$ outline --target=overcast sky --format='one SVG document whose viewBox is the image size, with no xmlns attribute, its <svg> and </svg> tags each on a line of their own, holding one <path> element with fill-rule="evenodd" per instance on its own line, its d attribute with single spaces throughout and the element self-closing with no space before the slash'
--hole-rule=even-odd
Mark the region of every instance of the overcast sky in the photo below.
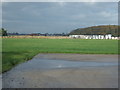
<svg viewBox="0 0 120 90">
<path fill-rule="evenodd" d="M 117 25 L 118 23 L 118 3 L 116 2 L 91 2 L 93 3 L 87 2 L 25 2 L 4 2 L 2 6 L 2 27 L 8 30 L 8 32 L 28 33 L 64 33 L 62 32 L 66 33 L 70 32 L 70 31 L 75 29 L 80 28 L 91 26 L 100 25 Z"/>
</svg>

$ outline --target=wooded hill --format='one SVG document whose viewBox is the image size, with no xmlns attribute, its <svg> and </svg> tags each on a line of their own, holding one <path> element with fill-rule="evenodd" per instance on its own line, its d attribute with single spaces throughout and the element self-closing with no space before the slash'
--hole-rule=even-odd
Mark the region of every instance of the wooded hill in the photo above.
<svg viewBox="0 0 120 90">
<path fill-rule="evenodd" d="M 79 28 L 70 32 L 69 35 L 101 35 L 112 34 L 112 36 L 120 36 L 120 30 L 119 32 L 120 26 L 116 25 L 102 25 L 100 26 L 95 26 L 84 28 Z"/>
</svg>

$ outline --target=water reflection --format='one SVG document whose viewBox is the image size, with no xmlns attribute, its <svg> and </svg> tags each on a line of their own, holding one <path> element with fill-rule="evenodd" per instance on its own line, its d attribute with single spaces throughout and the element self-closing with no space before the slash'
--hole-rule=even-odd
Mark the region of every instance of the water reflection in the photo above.
<svg viewBox="0 0 120 90">
<path fill-rule="evenodd" d="M 70 68 L 79 68 L 94 67 L 103 67 L 112 66 L 116 66 L 119 64 L 115 62 L 85 62 L 77 61 L 63 60 L 54 60 L 40 59 L 33 59 L 29 61 L 20 65 L 17 67 L 15 68 L 22 69 L 20 68 L 28 70 L 26 69 L 55 69 Z"/>
</svg>

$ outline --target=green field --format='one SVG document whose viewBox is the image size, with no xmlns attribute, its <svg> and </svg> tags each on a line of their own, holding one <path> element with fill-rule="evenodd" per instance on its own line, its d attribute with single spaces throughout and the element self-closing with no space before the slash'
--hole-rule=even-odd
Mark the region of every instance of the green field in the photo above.
<svg viewBox="0 0 120 90">
<path fill-rule="evenodd" d="M 27 38 L 23 39 L 17 38 L 6 38 L 2 39 L 2 57 L 3 55 L 2 64 L 2 72 L 4 72 L 10 69 L 16 65 L 20 63 L 24 62 L 30 59 L 34 56 L 39 53 L 72 53 L 89 54 L 118 54 L 118 40 L 91 40 L 73 39 L 33 39 Z"/>
</svg>

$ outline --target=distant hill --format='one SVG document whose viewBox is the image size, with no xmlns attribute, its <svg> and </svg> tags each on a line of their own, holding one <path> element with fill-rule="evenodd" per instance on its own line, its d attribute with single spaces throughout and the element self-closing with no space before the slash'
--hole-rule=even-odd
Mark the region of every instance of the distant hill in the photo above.
<svg viewBox="0 0 120 90">
<path fill-rule="evenodd" d="M 118 35 L 118 30 L 120 27 L 120 26 L 116 25 L 103 25 L 99 26 L 95 26 L 84 28 L 79 28 L 70 32 L 69 35 L 101 35 L 112 34 L 112 36 L 120 36 L 120 32 Z"/>
</svg>

